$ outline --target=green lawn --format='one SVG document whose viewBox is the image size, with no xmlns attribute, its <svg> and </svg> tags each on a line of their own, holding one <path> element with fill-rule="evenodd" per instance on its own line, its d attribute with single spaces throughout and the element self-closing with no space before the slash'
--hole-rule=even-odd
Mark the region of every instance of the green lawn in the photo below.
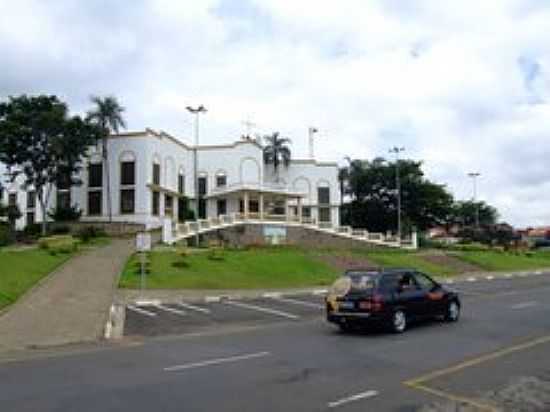
<svg viewBox="0 0 550 412">
<path fill-rule="evenodd" d="M 463 260 L 476 265 L 487 271 L 513 271 L 537 269 L 546 268 L 550 268 L 550 252 L 535 252 L 531 255 L 507 253 L 503 252 L 485 251 L 483 252 L 461 252 L 456 256 Z"/>
<path fill-rule="evenodd" d="M 147 287 L 155 289 L 177 289 L 181 288 L 196 289 L 238 289 L 302 287 L 328 285 L 337 277 L 340 271 L 319 260 L 300 249 L 280 247 L 243 250 L 224 250 L 222 260 L 214 260 L 210 258 L 208 252 L 200 252 L 194 253 L 184 258 L 172 251 L 154 251 L 150 253 L 150 272 L 147 276 Z M 140 283 L 139 266 L 139 259 L 135 255 L 127 262 L 120 281 L 120 288 L 139 288 Z"/>
<path fill-rule="evenodd" d="M 440 277 L 445 276 L 451 276 L 456 275 L 456 270 L 453 268 L 426 261 L 421 256 L 414 252 L 398 251 L 381 252 L 376 251 L 372 252 L 368 252 L 366 255 L 369 260 L 384 267 L 413 268 L 432 276 Z"/>
<path fill-rule="evenodd" d="M 73 254 L 61 254 L 53 255 L 41 249 L 16 250 L 12 249 L 0 249 L 0 309 L 14 302 L 26 291 L 42 278 L 48 274 L 62 263 L 70 258 Z"/>
</svg>

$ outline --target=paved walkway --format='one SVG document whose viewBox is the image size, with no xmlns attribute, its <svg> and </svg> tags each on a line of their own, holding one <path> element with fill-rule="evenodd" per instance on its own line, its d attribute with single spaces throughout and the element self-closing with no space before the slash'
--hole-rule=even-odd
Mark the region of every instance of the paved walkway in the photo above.
<svg viewBox="0 0 550 412">
<path fill-rule="evenodd" d="M 132 251 L 132 242 L 128 240 L 115 239 L 107 246 L 87 252 L 72 259 L 60 267 L 41 284 L 29 292 L 0 317 L 0 352 L 13 350 L 43 347 L 95 340 L 102 335 L 114 294 L 118 276 L 125 262 Z"/>
</svg>

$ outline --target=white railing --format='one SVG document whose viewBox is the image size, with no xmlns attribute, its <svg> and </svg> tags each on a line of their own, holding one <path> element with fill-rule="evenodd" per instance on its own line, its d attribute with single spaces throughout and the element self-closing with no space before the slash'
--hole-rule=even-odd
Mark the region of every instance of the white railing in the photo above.
<svg viewBox="0 0 550 412">
<path fill-rule="evenodd" d="M 194 235 L 198 233 L 247 222 L 255 223 L 262 222 L 271 222 L 299 224 L 306 226 L 312 229 L 318 229 L 349 238 L 369 242 L 374 242 L 387 245 L 393 247 L 401 247 L 409 249 L 417 249 L 417 238 L 414 232 L 410 238 L 402 239 L 401 243 L 394 234 L 389 233 L 385 235 L 381 233 L 372 233 L 362 229 L 354 229 L 349 226 L 335 226 L 330 222 L 322 222 L 316 223 L 315 219 L 302 217 L 301 223 L 298 216 L 293 215 L 265 214 L 261 220 L 259 213 L 253 212 L 248 214 L 248 217 L 241 213 L 236 213 L 229 215 L 222 215 L 215 217 L 182 223 L 172 224 L 175 240 L 180 239 Z"/>
</svg>

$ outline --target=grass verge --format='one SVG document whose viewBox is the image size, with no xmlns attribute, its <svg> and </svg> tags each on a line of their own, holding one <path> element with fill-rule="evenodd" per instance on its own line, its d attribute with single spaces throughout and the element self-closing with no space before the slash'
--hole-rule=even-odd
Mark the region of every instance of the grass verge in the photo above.
<svg viewBox="0 0 550 412">
<path fill-rule="evenodd" d="M 282 247 L 242 250 L 225 250 L 214 259 L 208 252 L 199 252 L 183 257 L 172 251 L 154 251 L 149 254 L 149 273 L 147 277 L 147 288 L 156 289 L 229 289 L 284 288 L 319 286 L 329 285 L 341 272 L 311 256 L 305 251 L 296 248 Z M 139 259 L 135 254 L 128 261 L 123 271 L 119 286 L 123 288 L 138 288 L 140 280 Z"/>
<path fill-rule="evenodd" d="M 71 253 L 61 253 L 53 255 L 47 251 L 36 248 L 22 250 L 0 250 L 0 309 L 1 309 L 13 303 L 31 287 L 61 264 L 73 256 Z"/>
<path fill-rule="evenodd" d="M 550 267 L 550 252 L 532 252 L 528 254 L 519 254 L 503 252 L 487 251 L 479 252 L 461 252 L 455 255 L 465 261 L 476 265 L 487 271 L 511 271 L 528 270 L 546 268 Z"/>
</svg>

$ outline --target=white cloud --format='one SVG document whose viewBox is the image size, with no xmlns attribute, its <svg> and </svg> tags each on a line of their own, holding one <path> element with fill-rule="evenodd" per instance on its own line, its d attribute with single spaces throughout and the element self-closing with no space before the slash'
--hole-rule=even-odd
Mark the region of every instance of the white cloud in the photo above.
<svg viewBox="0 0 550 412">
<path fill-rule="evenodd" d="M 278 0 L 138 1 L 129 5 L 98 1 L 80 2 L 61 0 L 54 2 L 0 0 L 0 50 L 2 69 L 0 97 L 22 93 L 54 93 L 63 97 L 78 111 L 86 110 L 88 95 L 115 93 L 127 108 L 128 123 L 133 130 L 148 126 L 163 129 L 187 139 L 192 133 L 192 122 L 184 106 L 201 103 L 210 108 L 202 122 L 202 141 L 211 143 L 238 137 L 243 130 L 242 120 L 250 116 L 262 133 L 279 130 L 293 139 L 296 156 L 306 154 L 308 125 L 320 128 L 316 152 L 324 159 L 340 160 L 346 155 L 369 157 L 387 154 L 388 146 L 405 145 L 409 156 L 424 160 L 429 177 L 448 185 L 460 199 L 471 195 L 471 183 L 464 174 L 472 170 L 480 170 L 480 196 L 500 208 L 503 218 L 519 225 L 548 223 L 550 216 L 545 205 L 550 201 L 545 159 L 550 152 L 550 105 L 550 46 L 544 36 L 550 24 L 550 7 L 539 1 L 510 0 L 443 2 L 439 0 L 404 2 L 396 0 L 364 1 L 282 1 Z M 525 62 L 538 68 L 527 88 Z"/>
</svg>

